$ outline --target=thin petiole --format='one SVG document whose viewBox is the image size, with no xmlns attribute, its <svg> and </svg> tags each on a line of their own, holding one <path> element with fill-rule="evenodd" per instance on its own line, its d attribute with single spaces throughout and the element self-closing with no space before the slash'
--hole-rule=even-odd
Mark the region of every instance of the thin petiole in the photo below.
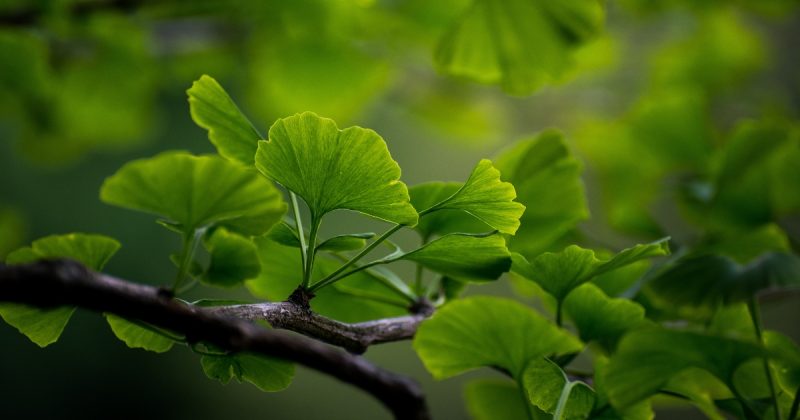
<svg viewBox="0 0 800 420">
<path fill-rule="evenodd" d="M 780 404 L 779 406 L 774 379 L 766 357 L 762 359 L 762 361 L 771 395 L 771 399 L 774 409 L 774 416 L 776 420 L 781 420 Z M 763 345 L 764 344 L 760 314 L 760 311 L 757 299 L 754 295 L 747 304 L 759 344 Z"/>
<path fill-rule="evenodd" d="M 297 197 L 295 193 L 289 190 L 290 199 L 294 217 L 295 224 L 297 231 L 298 236 L 300 243 L 301 262 L 303 273 L 303 278 L 305 278 L 306 262 L 306 253 L 307 245 L 305 239 L 304 231 L 298 203 Z"/>
<path fill-rule="evenodd" d="M 313 270 L 314 261 L 316 252 L 316 240 L 319 228 L 320 228 L 321 220 L 312 215 L 311 228 L 309 235 L 309 241 L 304 248 L 305 250 L 305 262 L 303 274 L 302 288 L 308 288 Z"/>
<path fill-rule="evenodd" d="M 190 236 L 185 233 L 183 243 L 181 254 L 181 258 L 176 276 L 172 288 L 174 292 L 178 291 L 181 284 L 187 275 L 193 259 L 196 248 L 200 238 L 205 231 L 205 229 L 195 229 Z"/>
</svg>

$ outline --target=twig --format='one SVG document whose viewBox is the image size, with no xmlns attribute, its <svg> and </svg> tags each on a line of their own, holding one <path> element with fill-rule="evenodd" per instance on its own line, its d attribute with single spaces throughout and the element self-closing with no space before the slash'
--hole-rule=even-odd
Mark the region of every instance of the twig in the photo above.
<svg viewBox="0 0 800 420">
<path fill-rule="evenodd" d="M 283 331 L 265 329 L 246 321 L 213 313 L 206 308 L 192 307 L 174 299 L 162 289 L 133 283 L 104 274 L 92 272 L 79 263 L 66 260 L 50 260 L 24 265 L 0 266 L 0 301 L 14 302 L 43 307 L 74 305 L 98 312 L 109 312 L 122 317 L 136 319 L 184 335 L 189 343 L 206 342 L 231 352 L 250 352 L 296 362 L 329 375 L 357 387 L 370 394 L 381 402 L 399 419 L 430 419 L 425 399 L 420 387 L 413 379 L 384 370 L 362 358 L 309 338 Z"/>
</svg>

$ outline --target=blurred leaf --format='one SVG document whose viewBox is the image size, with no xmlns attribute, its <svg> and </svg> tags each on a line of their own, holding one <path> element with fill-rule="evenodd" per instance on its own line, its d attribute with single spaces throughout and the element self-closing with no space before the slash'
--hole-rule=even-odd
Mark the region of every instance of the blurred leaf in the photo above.
<svg viewBox="0 0 800 420">
<path fill-rule="evenodd" d="M 500 154 L 497 159 L 497 167 L 510 183 L 514 184 L 517 194 L 517 200 L 526 206 L 525 212 L 522 216 L 520 228 L 510 242 L 510 249 L 527 255 L 536 255 L 548 249 L 553 243 L 575 227 L 582 220 L 588 218 L 589 214 L 581 175 L 582 165 L 570 152 L 560 132 L 548 130 L 531 139 L 518 142 Z"/>
<path fill-rule="evenodd" d="M 612 353 L 616 346 L 617 342 L 627 331 L 645 324 L 645 310 L 638 304 L 627 299 L 619 298 L 609 298 L 594 284 L 588 283 L 580 286 L 573 290 L 564 301 L 564 310 L 575 325 L 583 342 L 597 341 L 606 353 Z"/>
<path fill-rule="evenodd" d="M 200 79 L 196 80 L 187 92 L 192 118 L 196 124 L 208 131 L 209 140 L 214 144 L 221 156 L 248 165 L 253 164 L 259 140 L 263 138 L 216 80 L 204 74 Z"/>
<path fill-rule="evenodd" d="M 293 379 L 295 370 L 293 364 L 279 359 L 270 358 L 243 353 L 218 356 L 204 355 L 201 359 L 202 368 L 209 378 L 218 380 L 224 384 L 228 384 L 232 378 L 240 382 L 246 381 L 251 383 L 261 390 L 267 392 L 274 392 L 286 389 Z"/>
<path fill-rule="evenodd" d="M 602 5 L 592 0 L 577 0 L 557 3 L 542 1 L 511 0 L 500 3 L 486 0 L 475 0 L 449 29 L 438 45 L 435 58 L 438 67 L 449 74 L 467 77 L 482 83 L 501 85 L 506 92 L 518 95 L 530 94 L 543 84 L 559 77 L 569 64 L 569 50 L 600 32 L 604 17 Z"/>
<path fill-rule="evenodd" d="M 572 290 L 596 276 L 622 267 L 642 259 L 665 255 L 669 254 L 668 237 L 648 244 L 638 245 L 621 251 L 608 260 L 600 260 L 595 257 L 594 251 L 585 249 L 572 245 L 557 253 L 543 253 L 530 262 L 519 254 L 512 254 L 514 272 L 528 279 L 536 282 L 546 291 L 561 302 Z"/>
<path fill-rule="evenodd" d="M 533 359 L 525 368 L 522 379 L 523 387 L 527 396 L 533 404 L 546 413 L 553 414 L 553 418 L 566 419 L 587 419 L 594 406 L 595 400 L 594 391 L 587 385 L 581 382 L 570 382 L 561 367 L 546 358 Z"/>
<path fill-rule="evenodd" d="M 202 275 L 202 281 L 215 286 L 228 287 L 238 286 L 247 279 L 258 276 L 261 270 L 257 249 L 252 240 L 222 228 L 217 228 L 213 234 L 203 242 L 210 253 L 210 262 L 208 267 Z"/>
<path fill-rule="evenodd" d="M 186 234 L 191 234 L 197 229 L 211 225 L 223 225 L 244 234 L 253 235 L 262 234 L 278 221 L 287 209 L 279 191 L 255 172 L 216 156 L 195 156 L 182 152 L 165 152 L 150 158 L 129 162 L 103 183 L 100 195 L 104 202 L 122 207 L 151 213 L 166 217 L 182 225 Z"/>
<path fill-rule="evenodd" d="M 163 353 L 169 351 L 174 344 L 173 340 L 125 319 L 112 314 L 104 314 L 115 336 L 124 342 L 130 348 L 140 348 L 157 353 Z"/>
<path fill-rule="evenodd" d="M 460 210 L 477 218 L 500 232 L 513 235 L 520 226 L 519 219 L 525 210 L 523 205 L 514 201 L 516 193 L 512 184 L 500 180 L 500 172 L 492 166 L 491 160 L 482 159 L 476 166 L 465 183 L 449 197 L 426 209 L 419 209 L 421 213 L 445 210 Z M 449 188 L 443 185 L 442 189 Z"/>
<path fill-rule="evenodd" d="M 444 209 L 427 214 L 420 218 L 418 223 L 413 229 L 418 232 L 425 242 L 431 238 L 457 232 L 475 233 L 492 231 L 492 227 L 466 212 L 454 209 Z M 419 210 L 428 209 L 452 196 L 462 187 L 463 183 L 451 182 L 427 182 L 411 186 L 409 190 L 412 205 Z"/>
<path fill-rule="evenodd" d="M 75 260 L 98 272 L 117 251 L 120 247 L 119 242 L 106 236 L 90 234 L 73 233 L 64 235 L 53 235 L 33 241 L 30 247 L 23 247 L 7 255 L 6 263 L 10 265 L 30 263 L 41 259 L 56 258 L 66 258 Z M 44 310 L 20 304 L 4 303 L 0 305 L 0 316 L 7 322 L 39 346 L 44 347 L 57 341 L 75 310 L 74 306 L 66 306 Z"/>
<path fill-rule="evenodd" d="M 516 384 L 507 380 L 485 379 L 478 379 L 467 383 L 464 390 L 464 396 L 469 414 L 476 420 L 493 420 L 497 419 L 518 420 L 546 420 L 552 417 L 533 407 L 525 407 L 529 404 L 520 397 L 520 392 Z M 533 414 L 529 416 L 529 410 Z"/>
<path fill-rule="evenodd" d="M 689 368 L 674 376 L 664 387 L 665 390 L 674 392 L 687 398 L 696 406 L 710 419 L 719 420 L 724 420 L 725 418 L 718 410 L 715 404 L 715 400 L 728 399 L 733 397 L 732 393 L 728 389 L 724 383 L 706 371 L 696 368 Z M 761 370 L 763 373 L 763 366 Z"/>
<path fill-rule="evenodd" d="M 302 197 L 308 205 L 314 219 L 318 220 L 328 212 L 338 209 L 350 209 L 381 219 L 405 225 L 414 225 L 417 221 L 417 213 L 410 203 L 406 185 L 399 181 L 400 168 L 390 155 L 383 139 L 374 131 L 358 127 L 339 130 L 334 121 L 307 112 L 279 120 L 270 128 L 269 141 L 260 141 L 256 158 L 256 167 L 265 175 Z"/>
<path fill-rule="evenodd" d="M 580 341 L 554 325 L 533 310 L 511 300 L 493 297 L 476 296 L 457 300 L 441 308 L 430 318 L 422 323 L 414 339 L 413 346 L 429 372 L 437 379 L 443 379 L 481 367 L 495 367 L 508 372 L 512 377 L 520 378 L 527 363 L 534 358 L 575 352 L 582 348 Z"/>
<path fill-rule="evenodd" d="M 647 287 L 649 295 L 656 294 L 651 298 L 672 304 L 696 306 L 714 308 L 747 300 L 759 291 L 770 288 L 780 288 L 800 285 L 800 258 L 792 254 L 768 252 L 744 265 L 739 264 L 729 258 L 713 254 L 687 258 L 679 260 L 648 283 Z"/>
<path fill-rule="evenodd" d="M 596 409 L 592 414 L 592 419 L 615 420 L 619 419 L 630 420 L 651 420 L 655 417 L 650 400 L 645 400 L 621 410 L 611 405 L 610 405 L 606 389 L 607 387 L 606 379 L 609 361 L 606 357 L 601 356 L 594 358 L 594 370 L 593 383 L 596 394 L 596 401 L 595 405 Z"/>
<path fill-rule="evenodd" d="M 622 339 L 615 354 L 611 358 L 606 379 L 607 393 L 612 403 L 619 408 L 626 408 L 654 394 L 676 375 L 688 368 L 694 367 L 707 371 L 730 387 L 736 370 L 741 364 L 753 358 L 766 355 L 766 350 L 753 343 L 690 332 L 669 330 L 661 328 L 649 328 L 631 332 Z"/>
</svg>

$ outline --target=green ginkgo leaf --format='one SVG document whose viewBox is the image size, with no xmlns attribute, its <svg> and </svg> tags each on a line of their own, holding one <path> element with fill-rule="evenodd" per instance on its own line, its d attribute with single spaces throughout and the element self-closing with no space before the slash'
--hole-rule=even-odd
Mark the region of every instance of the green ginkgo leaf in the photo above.
<svg viewBox="0 0 800 420">
<path fill-rule="evenodd" d="M 143 211 L 165 217 L 180 225 L 184 233 L 190 235 L 197 229 L 213 225 L 224 225 L 243 234 L 258 235 L 268 231 L 271 226 L 280 220 L 287 208 L 278 189 L 254 171 L 238 164 L 215 156 L 196 156 L 183 152 L 166 152 L 151 158 L 136 160 L 125 165 L 105 181 L 101 189 L 100 197 L 104 202 L 126 208 Z"/>
<path fill-rule="evenodd" d="M 117 251 L 121 245 L 114 239 L 100 235 L 74 233 L 63 235 L 53 235 L 33 241 L 30 247 L 23 247 L 9 254 L 6 260 L 6 264 L 23 264 L 46 258 L 67 258 L 75 260 L 94 270 L 100 270 Z M 44 347 L 57 341 L 74 311 L 75 307 L 67 306 L 44 310 L 18 304 L 5 303 L 0 305 L 0 315 L 8 323 L 17 329 L 40 347 Z"/>
<path fill-rule="evenodd" d="M 593 251 L 585 249 L 572 245 L 557 253 L 543 253 L 530 262 L 521 255 L 516 253 L 512 254 L 513 262 L 513 271 L 534 282 L 561 302 L 572 290 L 596 276 L 646 258 L 665 255 L 669 254 L 668 241 L 669 237 L 652 243 L 640 245 L 625 249 L 607 260 L 599 260 Z"/>
<path fill-rule="evenodd" d="M 434 237 L 458 232 L 475 233 L 492 231 L 493 228 L 470 214 L 461 210 L 446 209 L 427 214 L 419 219 L 418 225 L 414 226 L 414 230 L 419 233 L 425 242 Z M 415 185 L 409 188 L 412 205 L 417 209 L 422 210 L 430 208 L 455 194 L 464 184 L 453 182 L 428 182 Z"/>
<path fill-rule="evenodd" d="M 210 254 L 209 266 L 202 275 L 201 280 L 212 285 L 224 287 L 237 286 L 246 280 L 257 276 L 261 270 L 257 247 L 250 239 L 222 228 L 218 228 L 213 233 L 204 243 Z"/>
<path fill-rule="evenodd" d="M 564 301 L 564 311 L 576 326 L 582 341 L 586 342 L 595 341 L 608 353 L 613 352 L 617 342 L 628 330 L 638 327 L 645 323 L 645 311 L 643 307 L 628 299 L 607 297 L 602 290 L 593 284 L 587 283 L 573 290 Z"/>
<path fill-rule="evenodd" d="M 253 164 L 258 144 L 262 137 L 251 123 L 216 80 L 207 75 L 202 75 L 187 91 L 191 115 L 196 124 L 208 131 L 209 140 L 213 143 L 221 156 L 248 165 Z"/>
<path fill-rule="evenodd" d="M 464 395 L 469 413 L 474 420 L 493 420 L 497 419 L 512 420 L 550 420 L 552 416 L 539 410 L 535 406 L 525 407 L 530 404 L 522 399 L 518 387 L 513 381 L 494 379 L 479 379 L 467 383 L 464 391 Z"/>
<path fill-rule="evenodd" d="M 506 247 L 504 238 L 500 235 L 479 236 L 453 233 L 444 236 L 426 244 L 420 248 L 390 259 L 393 261 L 402 259 L 413 261 L 441 274 L 461 280 L 472 281 L 493 281 L 511 268 L 511 257 Z"/>
<path fill-rule="evenodd" d="M 354 233 L 337 235 L 329 238 L 317 245 L 317 250 L 334 252 L 358 250 L 366 246 L 366 241 L 374 237 L 376 233 L 372 232 L 364 232 L 362 233 Z"/>
<path fill-rule="evenodd" d="M 604 15 L 602 3 L 592 0 L 578 0 L 555 2 L 544 0 L 508 0 L 500 2 L 489 0 L 474 0 L 464 13 L 446 33 L 436 51 L 435 60 L 439 68 L 450 74 L 468 77 L 480 82 L 490 84 L 499 84 L 509 93 L 521 95 L 529 94 L 543 84 L 557 79 L 566 69 L 569 63 L 570 48 L 597 34 L 602 26 Z"/>
<path fill-rule="evenodd" d="M 495 367 L 508 372 L 512 377 L 519 378 L 530 360 L 546 356 L 566 354 L 580 350 L 582 346 L 581 342 L 540 315 L 534 310 L 514 301 L 497 297 L 477 296 L 457 300 L 441 308 L 430 318 L 422 323 L 414 339 L 413 346 L 427 369 L 436 379 L 443 379 L 481 367 Z"/>
<path fill-rule="evenodd" d="M 547 250 L 576 227 L 579 222 L 588 218 L 589 212 L 581 174 L 583 165 L 570 151 L 561 133 L 555 130 L 547 130 L 530 139 L 520 141 L 499 154 L 494 163 L 507 181 L 513 184 L 517 194 L 517 201 L 526 206 L 526 212 L 522 215 L 520 228 L 509 242 L 509 248 L 524 255 L 536 255 Z"/>
<path fill-rule="evenodd" d="M 556 364 L 545 358 L 539 358 L 531 361 L 525 369 L 521 381 L 526 394 L 530 402 L 546 413 L 553 414 L 555 419 L 587 419 L 594 406 L 595 400 L 595 393 L 587 384 L 577 381 L 570 381 L 563 370 Z"/>
<path fill-rule="evenodd" d="M 350 127 L 340 131 L 335 121 L 307 112 L 278 120 L 269 130 L 269 141 L 260 141 L 256 157 L 256 166 L 260 172 L 303 198 L 311 211 L 313 220 L 318 220 L 327 213 L 337 209 L 348 209 L 381 219 L 403 225 L 413 225 L 417 223 L 417 212 L 410 203 L 407 188 L 400 180 L 400 168 L 390 155 L 385 142 L 378 134 L 371 130 L 358 127 Z"/>
<path fill-rule="evenodd" d="M 264 392 L 276 392 L 286 389 L 290 384 L 294 376 L 295 369 L 293 364 L 283 360 L 243 353 L 228 355 L 204 355 L 201 359 L 201 364 L 205 373 L 209 378 L 218 380 L 224 384 L 228 384 L 232 378 L 240 382 L 246 381 L 251 383 Z"/>
<path fill-rule="evenodd" d="M 728 386 L 732 386 L 733 376 L 739 366 L 753 358 L 767 356 L 767 350 L 749 341 L 742 341 L 694 332 L 678 331 L 661 328 L 647 328 L 633 331 L 625 336 L 619 343 L 616 353 L 612 356 L 605 379 L 606 392 L 612 404 L 618 408 L 623 409 L 643 400 L 656 393 L 676 375 L 689 368 L 697 368 L 707 371 Z"/>
<path fill-rule="evenodd" d="M 106 314 L 106 319 L 114 334 L 118 338 L 131 348 L 139 348 L 157 353 L 163 353 L 168 351 L 172 348 L 174 341 L 162 334 L 160 334 L 137 323 L 111 314 Z"/>
<path fill-rule="evenodd" d="M 740 264 L 728 257 L 714 254 L 691 257 L 680 260 L 661 273 L 648 284 L 646 293 L 657 301 L 672 305 L 676 304 L 712 308 L 746 301 L 760 291 L 770 288 L 800 287 L 800 258 L 792 254 L 779 252 L 767 252 L 746 264 Z"/>
<path fill-rule="evenodd" d="M 520 218 L 525 210 L 525 206 L 515 201 L 516 193 L 513 185 L 500 180 L 500 173 L 489 160 L 483 159 L 476 166 L 465 183 L 455 192 L 444 200 L 425 209 L 421 209 L 420 215 L 426 215 L 436 211 L 447 210 L 458 210 L 463 211 L 477 218 L 499 232 L 513 235 L 520 226 Z"/>
</svg>

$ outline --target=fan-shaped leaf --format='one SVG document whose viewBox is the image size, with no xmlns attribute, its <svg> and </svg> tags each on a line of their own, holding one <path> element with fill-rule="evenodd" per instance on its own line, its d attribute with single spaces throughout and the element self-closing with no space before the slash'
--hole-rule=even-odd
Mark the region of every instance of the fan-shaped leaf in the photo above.
<svg viewBox="0 0 800 420">
<path fill-rule="evenodd" d="M 255 277 L 259 274 L 261 268 L 256 247 L 252 240 L 222 228 L 218 228 L 213 233 L 204 243 L 210 254 L 210 262 L 208 268 L 202 275 L 202 281 L 217 286 L 228 287 L 237 286 L 247 279 Z"/>
<path fill-rule="evenodd" d="M 527 207 L 521 219 L 521 226 L 509 243 L 509 248 L 525 255 L 536 255 L 548 249 L 589 215 L 583 183 L 581 178 L 582 164 L 569 150 L 561 133 L 554 130 L 548 130 L 531 139 L 520 141 L 500 154 L 494 162 L 507 181 L 513 184 L 517 193 L 517 200 Z"/>
<path fill-rule="evenodd" d="M 258 144 L 262 137 L 217 81 L 208 75 L 202 75 L 187 91 L 191 115 L 196 124 L 207 130 L 209 139 L 215 146 L 222 157 L 248 165 L 253 164 Z"/>
<path fill-rule="evenodd" d="M 753 343 L 697 333 L 656 328 L 649 328 L 630 332 L 619 343 L 617 351 L 611 359 L 606 377 L 607 394 L 612 403 L 619 408 L 625 408 L 645 399 L 655 393 L 673 377 L 688 368 L 698 368 L 709 372 L 730 387 L 736 370 L 741 364 L 753 358 L 766 356 L 766 350 Z"/>
<path fill-rule="evenodd" d="M 554 325 L 533 310 L 511 300 L 493 297 L 478 296 L 457 300 L 441 308 L 429 319 L 423 322 L 415 337 L 413 345 L 426 367 L 436 379 L 442 379 L 481 367 L 496 367 L 510 373 L 513 377 L 520 378 L 528 362 L 535 358 L 574 352 L 582 347 L 580 341 Z"/>
<path fill-rule="evenodd" d="M 519 220 L 525 210 L 525 206 L 515 201 L 516 193 L 512 184 L 500 180 L 500 172 L 492 166 L 491 161 L 483 159 L 476 166 L 465 183 L 451 196 L 427 209 L 422 210 L 421 214 L 444 210 L 459 210 L 469 213 L 493 228 L 503 233 L 514 234 L 520 226 Z"/>
<path fill-rule="evenodd" d="M 140 348 L 157 353 L 164 353 L 171 349 L 174 343 L 173 340 L 135 323 L 120 317 L 110 314 L 105 314 L 106 318 L 115 336 L 124 342 L 129 348 Z"/>
<path fill-rule="evenodd" d="M 487 379 L 470 381 L 465 387 L 464 395 L 469 413 L 475 420 L 493 420 L 497 419 L 514 420 L 548 420 L 553 417 L 533 407 L 525 407 L 529 404 L 521 398 L 519 389 L 515 383 L 507 380 Z M 528 413 L 532 411 L 533 419 Z"/>
<path fill-rule="evenodd" d="M 337 209 L 350 209 L 381 219 L 404 225 L 414 225 L 417 221 L 417 212 L 410 203 L 406 185 L 399 181 L 401 169 L 391 157 L 383 139 L 372 130 L 356 127 L 339 130 L 334 121 L 307 112 L 278 120 L 269 130 L 269 141 L 260 141 L 256 157 L 256 167 L 265 175 L 303 198 L 317 220 L 327 213 Z"/>
<path fill-rule="evenodd" d="M 565 373 L 558 365 L 547 359 L 542 358 L 532 360 L 525 369 L 522 379 L 523 387 L 530 402 L 546 413 L 553 414 L 556 419 L 587 419 L 594 406 L 595 400 L 595 393 L 589 386 L 581 382 L 570 382 Z"/>
<path fill-rule="evenodd" d="M 574 245 L 568 247 L 557 253 L 545 253 L 538 256 L 530 263 L 520 254 L 511 254 L 514 262 L 513 270 L 527 279 L 535 281 L 546 291 L 557 299 L 561 301 L 575 288 L 597 276 L 645 258 L 665 255 L 669 253 L 667 238 L 649 244 L 639 245 L 625 249 L 607 260 L 600 260 L 596 258 L 594 252 Z"/>
<path fill-rule="evenodd" d="M 248 235 L 262 234 L 278 221 L 287 208 L 278 190 L 255 172 L 235 163 L 213 156 L 195 156 L 182 152 L 166 152 L 151 158 L 138 160 L 128 163 L 105 181 L 101 189 L 101 198 L 104 202 L 126 208 L 138 210 L 163 216 L 180 225 L 184 233 L 191 234 L 195 229 L 214 224 L 221 224 Z"/>
<path fill-rule="evenodd" d="M 263 391 L 268 392 L 280 391 L 288 387 L 294 376 L 295 369 L 293 364 L 282 360 L 244 353 L 238 354 L 214 356 L 206 355 L 201 358 L 201 364 L 205 373 L 209 378 L 218 380 L 224 384 L 228 384 L 232 378 L 240 382 L 246 381 L 251 383 Z"/>
<path fill-rule="evenodd" d="M 67 258 L 75 260 L 84 264 L 91 269 L 100 270 L 121 246 L 117 241 L 108 237 L 100 235 L 74 233 L 65 235 L 54 235 L 39 239 L 33 242 L 30 247 L 23 247 L 9 254 L 6 261 L 7 264 L 23 264 L 46 258 Z M 57 341 L 76 307 L 62 307 L 45 310 L 18 304 L 0 304 L 0 315 L 8 323 L 13 326 L 39 346 L 44 347 Z"/>
<path fill-rule="evenodd" d="M 413 261 L 441 274 L 462 280 L 479 281 L 488 281 L 496 279 L 511 268 L 511 256 L 506 248 L 504 239 L 501 235 L 478 236 L 454 233 L 446 235 L 424 245 L 420 248 L 391 259 L 396 260 L 403 259 Z"/>
<path fill-rule="evenodd" d="M 494 229 L 465 211 L 445 209 L 430 213 L 420 218 L 418 223 L 414 228 L 425 241 L 436 236 L 459 232 L 474 233 L 490 231 Z M 463 183 L 451 182 L 428 182 L 412 186 L 409 190 L 412 205 L 417 209 L 428 209 L 452 196 L 462 187 Z"/>
</svg>

